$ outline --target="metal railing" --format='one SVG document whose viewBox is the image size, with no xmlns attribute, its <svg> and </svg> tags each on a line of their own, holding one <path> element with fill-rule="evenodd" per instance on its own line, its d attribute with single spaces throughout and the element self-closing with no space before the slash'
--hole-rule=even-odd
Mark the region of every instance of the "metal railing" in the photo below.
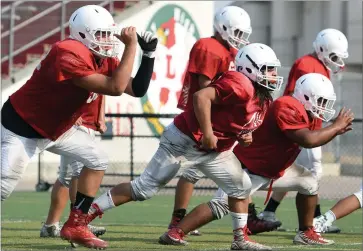
<svg viewBox="0 0 363 251">
<path fill-rule="evenodd" d="M 29 1 L 16 1 L 1 9 L 2 18 L 10 18 L 9 29 L 2 32 L 1 37 L 2 40 L 8 37 L 9 39 L 8 45 L 9 49 L 7 54 L 3 53 L 2 52 L 1 63 L 8 61 L 9 73 L 9 78 L 11 78 L 14 70 L 14 57 L 34 46 L 49 38 L 59 32 L 60 32 L 60 39 L 65 39 L 65 31 L 69 24 L 67 20 L 67 7 L 70 3 L 74 3 L 75 1 L 63 0 L 43 10 L 37 14 L 20 23 L 16 24 L 16 21 L 21 20 L 21 16 L 17 13 L 17 9 L 23 11 L 27 8 L 21 8 L 21 5 L 26 3 Z M 37 21 L 42 18 L 57 10 L 60 10 L 60 16 L 61 21 L 59 25 L 53 29 L 45 32 L 41 35 L 34 39 L 26 43 L 15 49 L 15 33 Z M 100 1 L 99 5 L 104 6 L 108 5 L 109 10 L 113 15 L 114 11 L 114 0 L 106 0 L 104 1 Z"/>
</svg>

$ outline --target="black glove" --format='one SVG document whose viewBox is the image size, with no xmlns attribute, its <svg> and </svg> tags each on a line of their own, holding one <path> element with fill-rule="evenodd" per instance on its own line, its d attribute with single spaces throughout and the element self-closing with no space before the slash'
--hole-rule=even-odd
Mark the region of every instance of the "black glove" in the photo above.
<svg viewBox="0 0 363 251">
<path fill-rule="evenodd" d="M 150 58 L 154 58 L 154 56 L 158 42 L 158 40 L 156 36 L 151 32 L 147 31 L 144 31 L 139 34 L 137 32 L 138 42 L 140 46 L 143 51 L 143 56 L 149 57 Z"/>
</svg>

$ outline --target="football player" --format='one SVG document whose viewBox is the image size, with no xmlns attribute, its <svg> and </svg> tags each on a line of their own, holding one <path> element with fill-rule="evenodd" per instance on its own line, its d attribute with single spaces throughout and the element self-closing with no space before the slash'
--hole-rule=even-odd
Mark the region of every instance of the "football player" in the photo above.
<svg viewBox="0 0 363 251">
<path fill-rule="evenodd" d="M 244 9 L 236 6 L 227 6 L 218 11 L 215 15 L 214 20 L 214 25 L 215 33 L 213 37 L 200 39 L 196 42 L 191 51 L 185 79 L 179 100 L 178 107 L 183 110 L 189 109 L 193 110 L 193 103 L 192 98 L 194 93 L 202 88 L 204 88 L 210 84 L 212 80 L 228 70 L 235 70 L 234 59 L 238 50 L 249 43 L 249 37 L 252 32 L 250 16 Z M 191 168 L 183 172 L 177 184 L 174 203 L 174 208 L 169 226 L 169 229 L 180 221 L 186 214 L 188 205 L 194 189 L 194 184 L 199 180 L 204 177 L 203 173 L 197 169 Z M 253 226 L 257 226 L 262 231 L 267 231 L 275 229 L 280 225 L 275 222 L 262 220 L 258 218 L 256 213 L 251 207 L 250 211 L 254 213 L 249 219 L 249 223 L 253 222 Z M 194 230 L 189 234 L 194 235 L 200 235 L 199 230 Z"/>
<path fill-rule="evenodd" d="M 234 153 L 240 164 L 241 169 L 244 173 L 243 180 L 243 187 L 246 193 L 251 195 L 258 190 L 273 190 L 282 191 L 293 190 L 298 191 L 296 202 L 299 220 L 299 230 L 294 239 L 294 244 L 313 245 L 328 245 L 334 242 L 327 240 L 315 231 L 313 225 L 314 211 L 317 200 L 317 186 L 312 187 L 309 182 L 311 175 L 301 176 L 301 173 L 289 172 L 283 173 L 294 162 L 300 151 L 300 147 L 312 148 L 326 144 L 334 138 L 350 130 L 354 115 L 349 111 L 342 110 L 332 125 L 317 130 L 314 118 L 318 118 L 327 122 L 334 116 L 335 112 L 333 108 L 335 97 L 333 86 L 328 78 L 320 74 L 311 73 L 302 76 L 296 83 L 296 87 L 292 96 L 284 96 L 274 101 L 269 108 L 262 124 L 253 134 L 253 142 L 247 147 L 237 145 L 234 149 Z M 220 187 L 214 199 L 195 208 L 178 225 L 167 232 L 161 238 L 162 244 L 185 245 L 184 235 L 190 231 L 210 222 L 219 219 L 228 214 L 231 205 L 227 201 L 227 194 Z M 231 250 L 270 250 L 253 246 L 245 233 L 243 242 L 233 242 Z M 243 221 L 243 232 L 247 233 L 246 217 L 240 217 L 239 221 Z M 245 209 L 248 204 L 247 198 L 244 203 Z"/>
<path fill-rule="evenodd" d="M 322 215 L 315 218 L 314 219 L 314 226 L 317 232 L 321 232 L 324 233 L 329 230 L 329 226 L 331 226 L 333 222 L 346 216 L 352 213 L 360 208 L 363 208 L 363 196 L 362 187 L 361 190 L 341 200 L 334 205 L 329 211 Z"/>
<path fill-rule="evenodd" d="M 261 125 L 266 111 L 272 100 L 271 91 L 280 89 L 283 79 L 277 75 L 277 68 L 280 67 L 280 63 L 272 49 L 266 45 L 257 43 L 247 45 L 240 50 L 236 56 L 236 71 L 228 71 L 204 88 L 193 95 L 193 104 L 194 110 L 187 110 L 175 117 L 174 122 L 166 128 L 160 140 L 159 148 L 140 177 L 128 183 L 121 183 L 105 193 L 95 200 L 90 211 L 90 219 L 93 219 L 107 210 L 131 201 L 142 201 L 152 197 L 177 174 L 180 168 L 196 168 L 219 185 L 227 193 L 232 215 L 235 236 L 234 245 L 245 245 L 243 226 L 244 220 L 247 221 L 247 213 L 241 210 L 241 203 L 248 194 L 243 187 L 245 175 L 239 166 L 239 162 L 235 160 L 232 151 L 235 142 Z M 247 245 L 262 248 L 265 246 L 250 241 Z"/>
<path fill-rule="evenodd" d="M 90 232 L 88 228 L 88 211 L 98 190 L 108 163 L 107 153 L 103 152 L 90 135 L 72 126 L 99 94 L 118 96 L 124 93 L 137 97 L 143 96 L 147 92 L 153 69 L 154 61 L 153 54 L 157 45 L 157 39 L 150 33 L 141 33 L 138 39 L 134 26 L 121 29 L 115 25 L 112 15 L 102 7 L 94 5 L 87 5 L 76 10 L 71 16 L 69 21 L 71 37 L 54 44 L 49 52 L 34 71 L 30 79 L 6 101 L 2 109 L 2 126 L 1 145 L 2 149 L 1 168 L 1 201 L 5 200 L 11 193 L 20 179 L 31 158 L 40 152 L 46 150 L 82 162 L 86 167 L 82 169 L 79 179 L 75 203 L 68 220 L 64 225 L 60 233 L 61 237 L 68 240 L 87 247 L 102 248 L 107 247 L 107 243 Z M 141 64 L 135 78 L 131 77 L 138 40 L 141 48 L 144 52 Z M 120 63 L 116 64 L 116 57 L 123 42 L 125 46 Z"/>
<path fill-rule="evenodd" d="M 284 95 L 290 95 L 294 92 L 296 80 L 300 78 L 303 75 L 309 73 L 319 73 L 330 79 L 330 74 L 336 74 L 340 72 L 344 69 L 344 59 L 348 58 L 348 42 L 344 34 L 338 30 L 334 29 L 324 29 L 318 33 L 313 45 L 314 53 L 306 55 L 296 60 L 290 71 L 287 85 L 285 90 Z M 316 183 L 320 180 L 322 173 L 322 165 L 321 161 L 322 155 L 321 147 L 309 149 L 303 149 L 296 160 L 294 164 L 291 168 L 303 168 L 311 172 L 315 179 L 312 179 L 312 182 Z M 259 216 L 259 218 L 273 222 L 279 222 L 275 216 L 275 212 L 281 201 L 287 193 L 274 192 L 264 211 Z M 334 226 L 330 226 L 327 232 L 341 232 L 338 228 Z M 322 120 L 316 118 L 315 121 L 317 128 L 322 128 Z M 318 203 L 315 213 L 315 217 L 321 215 L 320 206 Z M 317 184 L 311 184 L 314 186 Z"/>
<path fill-rule="evenodd" d="M 51 202 L 46 222 L 43 225 L 40 231 L 40 237 L 60 237 L 60 232 L 61 228 L 59 223 L 61 216 L 69 198 L 71 202 L 70 207 L 72 209 L 76 199 L 77 185 L 80 173 L 84 165 L 80 162 L 71 159 L 65 156 L 61 156 L 58 178 L 53 186 L 51 197 Z M 95 140 L 96 132 L 104 133 L 107 128 L 105 124 L 105 96 L 96 94 L 95 101 L 91 102 L 86 112 L 76 121 L 75 125 L 82 131 L 91 135 L 92 139 Z M 103 227 L 88 225 L 88 227 L 97 237 L 104 234 L 107 230 Z"/>
</svg>

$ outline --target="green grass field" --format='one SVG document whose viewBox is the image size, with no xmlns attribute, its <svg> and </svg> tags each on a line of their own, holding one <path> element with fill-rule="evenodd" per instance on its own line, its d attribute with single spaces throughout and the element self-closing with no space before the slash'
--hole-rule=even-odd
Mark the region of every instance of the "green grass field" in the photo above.
<svg viewBox="0 0 363 251">
<path fill-rule="evenodd" d="M 187 238 L 190 244 L 186 247 L 161 246 L 157 243 L 158 237 L 164 232 L 169 221 L 173 202 L 173 196 L 156 196 L 150 200 L 142 202 L 132 203 L 107 212 L 102 219 L 98 219 L 93 223 L 107 226 L 107 231 L 103 238 L 109 242 L 109 250 L 229 250 L 232 238 L 230 217 L 226 217 L 222 220 L 214 222 L 201 229 L 203 236 L 196 237 L 192 236 Z M 23 192 L 15 192 L 8 200 L 3 203 L 1 212 L 2 228 L 1 238 L 2 250 L 62 250 L 71 249 L 69 243 L 60 239 L 49 239 L 39 238 L 40 223 L 46 219 L 49 203 L 49 193 Z M 283 221 L 284 227 L 291 230 L 286 232 L 273 232 L 260 234 L 252 237 L 256 241 L 272 246 L 276 250 L 362 250 L 362 211 L 360 210 L 349 216 L 336 222 L 343 232 L 339 234 L 328 234 L 324 236 L 336 241 L 335 245 L 321 248 L 296 246 L 291 243 L 295 233 L 295 229 L 297 225 L 296 212 L 293 199 L 286 199 L 278 210 L 278 218 Z M 209 196 L 195 196 L 192 201 L 191 206 L 195 206 L 201 202 L 208 201 Z M 325 212 L 336 202 L 324 200 L 321 208 Z M 255 202 L 262 206 L 263 198 L 256 198 Z M 68 209 L 63 216 L 64 221 L 68 213 Z M 81 247 L 76 250 L 87 250 Z"/>
</svg>

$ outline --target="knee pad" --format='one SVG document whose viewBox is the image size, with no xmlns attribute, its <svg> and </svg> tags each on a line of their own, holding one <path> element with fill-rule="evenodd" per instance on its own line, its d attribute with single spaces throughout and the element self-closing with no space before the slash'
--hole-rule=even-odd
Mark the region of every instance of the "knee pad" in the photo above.
<svg viewBox="0 0 363 251">
<path fill-rule="evenodd" d="M 5 175 L 6 174 L 2 174 L 1 177 L 1 201 L 5 201 L 11 194 L 15 188 L 18 183 L 18 181 L 17 177 Z"/>
<path fill-rule="evenodd" d="M 198 169 L 190 168 L 191 169 L 187 169 L 182 173 L 182 177 L 191 183 L 194 184 L 204 177 L 204 174 L 200 171 Z"/>
<path fill-rule="evenodd" d="M 71 180 L 71 176 L 63 176 L 59 175 L 58 179 L 61 184 L 66 187 L 69 188 Z"/>
<path fill-rule="evenodd" d="M 358 192 L 354 193 L 354 194 L 357 198 L 359 200 L 361 208 L 363 208 L 363 191 L 361 190 Z"/>
<path fill-rule="evenodd" d="M 141 177 L 141 176 L 136 179 L 132 181 L 131 182 L 131 187 L 132 199 L 135 201 L 142 201 L 147 200 L 154 196 L 160 189 L 159 187 L 153 186 L 144 181 Z"/>
<path fill-rule="evenodd" d="M 72 161 L 70 159 L 63 156 L 61 158 L 61 163 L 59 167 L 59 172 L 58 179 L 61 184 L 66 187 L 69 188 L 72 176 L 72 169 L 71 165 Z"/>
<path fill-rule="evenodd" d="M 211 210 L 215 220 L 218 220 L 229 214 L 229 209 L 228 202 L 222 199 L 212 199 L 212 200 L 207 203 L 207 204 Z"/>
<path fill-rule="evenodd" d="M 298 192 L 304 195 L 314 195 L 318 194 L 319 185 L 319 181 L 318 177 L 314 176 L 307 176 L 298 178 L 301 179 L 299 183 Z"/>
<path fill-rule="evenodd" d="M 1 201 L 5 201 L 10 195 L 14 189 L 16 187 L 8 187 L 7 189 L 3 187 L 6 187 L 4 186 L 3 185 L 4 181 L 2 181 L 1 192 Z"/>
<path fill-rule="evenodd" d="M 109 162 L 109 160 L 107 154 L 104 152 L 99 150 L 98 154 L 94 158 L 94 160 L 89 161 L 89 164 L 84 163 L 85 165 L 85 167 L 95 170 L 101 171 L 105 171 L 107 169 Z"/>
<path fill-rule="evenodd" d="M 74 178 L 74 177 L 78 179 L 83 168 L 84 167 L 82 163 L 78 162 L 77 163 L 77 164 L 72 167 L 72 178 Z"/>
</svg>

